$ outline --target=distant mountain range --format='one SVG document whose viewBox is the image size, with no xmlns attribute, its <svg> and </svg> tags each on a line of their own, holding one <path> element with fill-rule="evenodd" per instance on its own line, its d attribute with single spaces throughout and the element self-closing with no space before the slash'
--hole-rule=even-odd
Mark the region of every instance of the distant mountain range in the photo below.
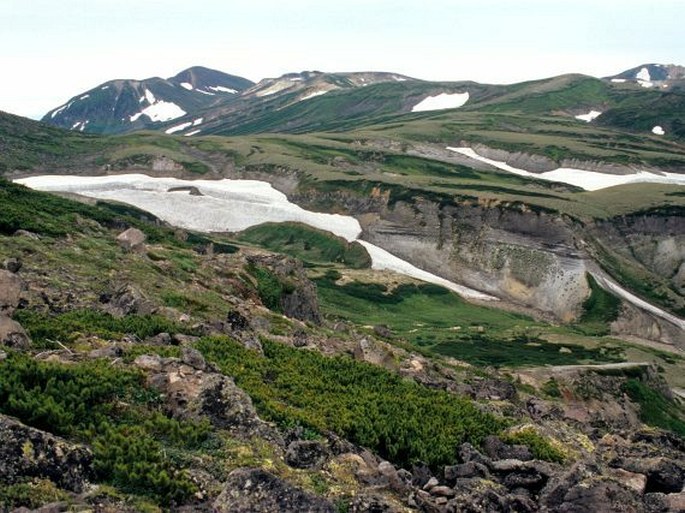
<svg viewBox="0 0 685 513">
<path fill-rule="evenodd" d="M 509 85 L 491 85 L 472 82 L 431 82 L 387 72 L 328 73 L 316 71 L 305 71 L 262 80 L 256 84 L 247 79 L 202 67 L 190 68 L 169 79 L 113 80 L 76 96 L 46 114 L 43 121 L 69 130 L 100 134 L 124 133 L 139 130 L 156 130 L 181 136 L 206 135 L 234 135 L 269 132 L 295 133 L 352 129 L 388 121 L 398 116 L 410 115 L 419 116 L 439 110 L 458 108 L 464 111 L 513 112 L 536 116 L 562 116 L 603 126 L 676 138 L 685 138 L 685 67 L 672 65 L 645 64 L 602 79 L 574 74 Z"/>
</svg>

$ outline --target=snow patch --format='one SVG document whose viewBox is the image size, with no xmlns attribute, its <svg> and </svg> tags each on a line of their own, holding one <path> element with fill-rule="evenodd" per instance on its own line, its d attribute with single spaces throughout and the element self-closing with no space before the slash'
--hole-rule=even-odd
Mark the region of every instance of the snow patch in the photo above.
<svg viewBox="0 0 685 513">
<path fill-rule="evenodd" d="M 591 110 L 590 112 L 586 114 L 576 115 L 575 118 L 586 122 L 590 122 L 592 121 L 602 114 L 602 112 L 600 111 Z"/>
<path fill-rule="evenodd" d="M 165 131 L 166 134 L 172 134 L 176 132 L 184 130 L 189 127 L 194 123 L 190 122 L 187 122 L 175 126 L 170 128 L 166 130 Z"/>
<path fill-rule="evenodd" d="M 106 90 L 109 89 L 110 86 L 104 86 L 100 89 L 102 90 Z"/>
<path fill-rule="evenodd" d="M 647 82 L 651 82 L 651 77 L 648 68 L 644 67 L 636 74 L 636 79 Z"/>
<path fill-rule="evenodd" d="M 156 99 L 153 93 L 148 89 L 146 89 L 145 92 L 145 98 L 151 105 L 156 103 L 157 100 Z"/>
<path fill-rule="evenodd" d="M 185 229 L 206 232 L 236 232 L 267 222 L 298 222 L 331 232 L 350 241 L 357 241 L 362 231 L 359 222 L 354 217 L 308 211 L 290 202 L 284 194 L 276 190 L 267 182 L 251 180 L 184 180 L 172 178 L 155 178 L 140 174 L 89 177 L 70 175 L 52 175 L 26 178 L 15 181 L 31 188 L 46 191 L 71 192 L 94 198 L 124 202 L 145 210 L 174 225 Z M 445 287 L 466 297 L 484 300 L 496 300 L 496 298 L 456 284 L 420 269 L 382 249 L 365 241 L 359 241 L 371 255 L 373 268 L 391 270 L 424 281 Z M 168 193 L 171 188 L 195 186 L 202 195 L 178 194 Z"/>
<path fill-rule="evenodd" d="M 64 111 L 69 109 L 73 103 L 74 102 L 70 102 L 56 109 L 52 112 L 51 117 L 52 118 L 54 119 L 58 114 Z"/>
<path fill-rule="evenodd" d="M 319 96 L 323 95 L 329 92 L 328 90 L 322 90 L 320 91 L 316 91 L 308 94 L 300 98 L 300 101 L 302 101 L 310 99 Z"/>
<path fill-rule="evenodd" d="M 192 90 L 194 89 L 193 85 L 187 82 L 183 82 L 179 85 L 187 90 Z"/>
<path fill-rule="evenodd" d="M 642 81 L 638 80 L 639 85 L 643 87 L 644 88 L 652 88 L 654 85 L 654 83 L 646 81 Z"/>
<path fill-rule="evenodd" d="M 196 91 L 203 94 L 211 96 L 215 96 L 215 93 L 213 93 L 199 89 L 196 90 Z"/>
<path fill-rule="evenodd" d="M 138 120 L 143 114 L 143 112 L 140 112 L 130 116 L 130 122 L 134 122 Z"/>
<path fill-rule="evenodd" d="M 455 283 L 423 270 L 385 250 L 366 241 L 361 240 L 357 240 L 361 245 L 365 247 L 372 260 L 372 269 L 381 270 L 389 270 L 401 274 L 426 282 L 442 286 L 459 294 L 465 297 L 483 300 L 497 300 L 497 298 Z"/>
<path fill-rule="evenodd" d="M 192 126 L 196 126 L 201 124 L 202 122 L 203 124 L 203 118 L 197 118 L 199 119 L 195 119 L 192 123 Z"/>
<path fill-rule="evenodd" d="M 395 76 L 393 76 L 393 79 L 398 82 L 403 82 L 407 81 L 407 79 L 403 77 Z"/>
<path fill-rule="evenodd" d="M 617 83 L 624 83 L 628 80 L 624 79 L 621 79 L 615 78 L 610 80 L 612 81 L 610 82 Z"/>
<path fill-rule="evenodd" d="M 187 137 L 189 137 L 197 134 L 201 132 L 201 130 L 197 129 L 199 130 L 194 130 L 184 135 Z"/>
<path fill-rule="evenodd" d="M 625 175 L 619 175 L 609 174 L 572 168 L 560 168 L 542 173 L 532 173 L 523 169 L 515 168 L 503 162 L 490 159 L 477 154 L 472 148 L 464 147 L 447 147 L 447 149 L 512 173 L 530 178 L 559 182 L 577 186 L 589 191 L 597 190 L 618 185 L 633 183 L 656 183 L 685 185 L 685 174 L 669 173 L 656 174 L 643 171 Z"/>
<path fill-rule="evenodd" d="M 418 112 L 456 108 L 463 106 L 469 100 L 469 92 L 455 94 L 444 93 L 434 96 L 430 96 L 424 99 L 413 107 L 411 111 L 414 112 Z"/>
<path fill-rule="evenodd" d="M 227 93 L 234 94 L 238 93 L 238 91 L 234 89 L 222 86 L 209 86 L 208 89 L 209 89 L 216 92 L 223 92 Z"/>
<path fill-rule="evenodd" d="M 642 309 L 652 313 L 668 321 L 677 326 L 682 330 L 685 330 L 685 321 L 643 300 L 626 290 L 602 273 L 591 272 L 592 276 L 602 288 L 611 292 L 630 303 Z"/>
<path fill-rule="evenodd" d="M 661 126 L 657 125 L 652 128 L 652 133 L 658 135 L 665 135 L 665 131 L 664 130 Z"/>
<path fill-rule="evenodd" d="M 84 100 L 90 97 L 90 95 L 88 94 L 86 94 L 82 96 L 78 99 L 80 100 Z"/>
</svg>

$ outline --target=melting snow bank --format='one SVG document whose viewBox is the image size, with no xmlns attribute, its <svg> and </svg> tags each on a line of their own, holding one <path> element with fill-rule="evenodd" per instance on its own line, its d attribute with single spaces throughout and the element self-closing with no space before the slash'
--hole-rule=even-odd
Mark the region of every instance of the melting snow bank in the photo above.
<svg viewBox="0 0 685 513">
<path fill-rule="evenodd" d="M 590 112 L 586 114 L 576 115 L 575 118 L 589 123 L 601 115 L 602 113 L 601 111 L 591 110 Z"/>
<path fill-rule="evenodd" d="M 350 241 L 357 240 L 362 231 L 359 222 L 354 217 L 307 211 L 289 201 L 284 194 L 276 190 L 267 182 L 251 180 L 184 180 L 172 178 L 156 178 L 140 174 L 126 174 L 109 176 L 89 177 L 66 175 L 37 176 L 16 180 L 16 182 L 37 190 L 75 193 L 94 198 L 124 202 L 145 210 L 173 225 L 187 229 L 205 232 L 236 232 L 267 222 L 298 222 L 331 232 Z M 496 298 L 454 283 L 422 270 L 374 245 L 360 240 L 371 256 L 373 268 L 391 270 L 424 281 L 445 287 L 467 298 L 492 300 Z M 187 191 L 169 192 L 170 188 L 195 187 L 201 195 L 190 195 Z"/>
<path fill-rule="evenodd" d="M 596 272 L 591 272 L 593 277 L 601 287 L 639 308 L 664 319 L 683 330 L 685 330 L 685 320 L 679 318 L 643 300 L 624 289 L 615 282 L 604 275 Z"/>
<path fill-rule="evenodd" d="M 452 94 L 444 93 L 434 96 L 429 96 L 417 104 L 412 107 L 412 112 L 418 112 L 456 108 L 463 106 L 469 100 L 469 92 Z"/>
<path fill-rule="evenodd" d="M 551 171 L 540 173 L 532 173 L 528 171 L 510 166 L 504 162 L 492 160 L 476 153 L 471 147 L 447 147 L 447 149 L 461 154 L 473 159 L 486 163 L 503 170 L 526 177 L 564 183 L 580 187 L 586 190 L 593 191 L 618 185 L 633 183 L 643 183 L 647 182 L 654 183 L 685 185 L 685 174 L 663 173 L 659 175 L 643 171 L 625 175 L 616 175 L 571 168 L 559 168 Z"/>
<path fill-rule="evenodd" d="M 383 249 L 368 242 L 359 239 L 358 242 L 366 248 L 372 260 L 372 269 L 393 271 L 402 274 L 430 283 L 442 286 L 459 294 L 464 297 L 483 300 L 498 300 L 497 298 L 463 286 L 454 283 L 428 272 L 418 268 Z"/>
</svg>

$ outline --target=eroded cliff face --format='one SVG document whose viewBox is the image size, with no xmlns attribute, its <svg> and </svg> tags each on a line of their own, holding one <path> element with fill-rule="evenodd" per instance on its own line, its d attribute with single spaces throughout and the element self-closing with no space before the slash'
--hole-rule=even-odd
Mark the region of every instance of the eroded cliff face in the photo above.
<svg viewBox="0 0 685 513">
<path fill-rule="evenodd" d="M 573 319 L 579 314 L 579 306 L 589 293 L 585 274 L 587 270 L 584 254 L 575 248 L 574 234 L 562 219 L 547 214 L 514 210 L 495 204 L 474 203 L 470 204 L 442 206 L 430 201 L 419 201 L 414 204 L 398 203 L 373 215 L 362 216 L 361 221 L 364 232 L 364 238 L 429 271 L 524 306 L 550 313 L 566 322 Z"/>
<path fill-rule="evenodd" d="M 428 271 L 456 282 L 495 295 L 508 302 L 565 322 L 572 322 L 581 314 L 583 302 L 590 296 L 587 273 L 601 273 L 601 267 L 609 268 L 603 258 L 628 265 L 633 276 L 646 276 L 656 284 L 667 283 L 673 300 L 669 303 L 675 312 L 682 299 L 685 247 L 685 223 L 681 217 L 657 212 L 584 224 L 563 214 L 543 209 L 532 209 L 526 205 L 480 200 L 474 198 L 445 201 L 435 197 L 417 195 L 411 200 L 397 200 L 397 196 L 379 186 L 371 189 L 371 194 L 339 190 L 324 193 L 311 189 L 298 191 L 291 199 L 306 208 L 322 208 L 327 205 L 358 218 L 363 229 L 363 238 Z M 611 327 L 615 333 L 680 345 L 685 344 L 682 330 L 648 312 L 633 307 L 622 309 L 618 319 Z"/>
</svg>

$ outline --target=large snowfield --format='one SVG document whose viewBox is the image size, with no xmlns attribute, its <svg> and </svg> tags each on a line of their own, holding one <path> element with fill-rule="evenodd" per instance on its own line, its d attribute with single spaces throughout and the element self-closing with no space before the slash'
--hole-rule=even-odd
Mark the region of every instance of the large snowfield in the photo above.
<svg viewBox="0 0 685 513">
<path fill-rule="evenodd" d="M 498 161 L 481 156 L 474 149 L 467 147 L 447 147 L 448 150 L 456 152 L 468 157 L 491 165 L 502 170 L 526 177 L 564 183 L 580 187 L 589 191 L 593 191 L 618 185 L 633 183 L 656 183 L 685 185 L 685 174 L 668 173 L 656 174 L 644 171 L 623 175 L 617 175 L 571 168 L 561 168 L 541 173 L 534 173 L 508 165 L 504 162 Z"/>
<path fill-rule="evenodd" d="M 298 222 L 333 233 L 350 241 L 357 241 L 362 231 L 359 222 L 351 216 L 320 213 L 308 211 L 290 202 L 284 194 L 276 190 L 267 182 L 251 180 L 184 180 L 172 178 L 156 178 L 140 174 L 119 175 L 92 177 L 69 175 L 50 175 L 25 178 L 15 181 L 31 188 L 44 191 L 75 193 L 98 199 L 114 200 L 130 204 L 147 211 L 175 226 L 202 232 L 235 232 L 267 222 Z M 365 241 L 360 241 L 372 257 L 372 268 L 389 270 L 427 282 L 443 286 L 465 297 L 483 300 L 496 300 L 496 298 L 457 284 L 420 269 L 382 249 Z M 197 188 L 201 195 L 190 194 L 189 187 Z M 169 192 L 170 188 L 187 188 L 181 191 Z"/>
</svg>

